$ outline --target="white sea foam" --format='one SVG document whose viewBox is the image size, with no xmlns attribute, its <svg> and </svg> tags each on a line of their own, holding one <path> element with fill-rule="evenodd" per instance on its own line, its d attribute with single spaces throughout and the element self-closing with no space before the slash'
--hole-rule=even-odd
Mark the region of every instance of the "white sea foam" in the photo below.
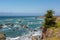
<svg viewBox="0 0 60 40">
<path fill-rule="evenodd" d="M 6 28 L 8 26 L 4 25 L 3 24 L 3 28 Z"/>
<path fill-rule="evenodd" d="M 6 40 L 32 40 L 32 36 L 38 36 L 36 35 L 41 36 L 41 31 L 35 31 L 37 32 L 32 31 L 34 32 L 29 32 L 29 34 L 21 36 L 15 37 L 17 38 L 6 37 Z"/>
<path fill-rule="evenodd" d="M 31 36 L 29 39 L 29 36 L 25 36 L 27 35 L 23 36 L 19 37 L 21 36 L 19 36 L 15 38 L 13 38 L 7 37 L 6 40 L 31 40 Z"/>
<path fill-rule="evenodd" d="M 7 37 L 6 40 L 19 40 L 20 37 L 13 38 Z"/>
<path fill-rule="evenodd" d="M 12 21 L 14 19 L 7 19 L 4 21 Z"/>
<path fill-rule="evenodd" d="M 20 22 L 15 22 L 18 23 Z"/>
</svg>

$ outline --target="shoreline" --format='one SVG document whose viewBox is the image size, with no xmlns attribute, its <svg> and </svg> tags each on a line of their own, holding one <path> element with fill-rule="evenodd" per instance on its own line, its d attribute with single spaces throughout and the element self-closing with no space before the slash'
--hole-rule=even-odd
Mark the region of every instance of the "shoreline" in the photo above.
<svg viewBox="0 0 60 40">
<path fill-rule="evenodd" d="M 43 37 L 45 37 L 41 40 L 60 40 L 60 16 L 55 16 L 56 18 L 56 23 L 57 27 L 51 27 L 47 29 L 46 33 L 47 34 L 43 33 Z"/>
</svg>

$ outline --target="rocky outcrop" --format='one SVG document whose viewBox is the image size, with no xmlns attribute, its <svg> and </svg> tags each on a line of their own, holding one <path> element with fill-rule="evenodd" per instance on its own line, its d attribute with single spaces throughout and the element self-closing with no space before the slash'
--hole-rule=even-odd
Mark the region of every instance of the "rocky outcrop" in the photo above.
<svg viewBox="0 0 60 40">
<path fill-rule="evenodd" d="M 52 37 L 53 33 L 53 30 L 48 29 L 46 32 L 46 37 Z"/>
<path fill-rule="evenodd" d="M 49 28 L 51 29 L 47 29 L 46 34 L 45 33 L 41 33 L 43 34 L 43 40 L 59 40 L 60 38 L 60 28 Z"/>
<path fill-rule="evenodd" d="M 6 37 L 4 33 L 0 33 L 0 40 L 6 40 Z"/>
</svg>

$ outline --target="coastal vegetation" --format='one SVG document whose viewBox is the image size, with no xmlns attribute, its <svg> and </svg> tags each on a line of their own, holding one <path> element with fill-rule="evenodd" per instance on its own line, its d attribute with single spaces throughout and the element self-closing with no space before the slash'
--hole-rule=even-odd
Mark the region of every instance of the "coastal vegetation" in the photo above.
<svg viewBox="0 0 60 40">
<path fill-rule="evenodd" d="M 53 15 L 54 13 L 54 11 L 52 10 L 48 10 L 46 14 L 45 15 L 45 21 L 43 29 L 43 35 L 42 33 L 43 40 L 60 40 L 60 18 L 59 20 L 60 17 L 57 17 Z"/>
<path fill-rule="evenodd" d="M 56 21 L 57 28 L 55 27 L 51 27 L 47 29 L 46 34 L 46 40 L 60 40 L 60 21 Z M 58 20 L 57 18 L 56 20 Z M 59 18 L 59 20 L 60 20 L 60 19 Z"/>
<path fill-rule="evenodd" d="M 44 24 L 45 28 L 54 27 L 56 26 L 56 17 L 52 14 L 54 14 L 54 11 L 50 10 L 49 9 L 45 15 L 45 26 Z"/>
<path fill-rule="evenodd" d="M 54 13 L 56 13 L 52 10 L 47 10 L 47 11 L 44 18 L 45 19 L 44 24 L 45 25 L 41 28 L 43 29 L 42 32 L 42 40 L 60 40 L 60 17 L 55 16 Z M 0 40 L 6 40 L 6 35 L 4 33 L 0 33 Z M 24 28 L 28 28 L 28 26 L 24 25 L 20 25 Z M 1 25 L 0 23 L 0 29 L 4 28 L 3 27 L 2 23 Z M 4 25 L 9 25 L 14 26 L 14 24 L 6 24 Z M 35 29 L 34 31 L 36 31 Z M 17 29 L 18 29 L 18 28 L 17 27 Z M 14 29 L 14 31 L 15 31 L 15 30 Z M 35 39 L 34 38 L 34 40 L 35 40 Z M 36 40 L 37 40 L 37 39 L 36 38 Z"/>
</svg>

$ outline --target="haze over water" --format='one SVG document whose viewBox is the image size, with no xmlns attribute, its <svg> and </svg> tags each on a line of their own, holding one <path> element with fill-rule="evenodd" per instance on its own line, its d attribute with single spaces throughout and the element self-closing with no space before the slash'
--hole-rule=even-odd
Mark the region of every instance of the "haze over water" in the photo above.
<svg viewBox="0 0 60 40">
<path fill-rule="evenodd" d="M 40 16 L 45 14 L 47 10 L 51 9 L 54 10 L 56 15 L 60 15 L 60 0 L 0 0 L 0 16 Z"/>
</svg>

